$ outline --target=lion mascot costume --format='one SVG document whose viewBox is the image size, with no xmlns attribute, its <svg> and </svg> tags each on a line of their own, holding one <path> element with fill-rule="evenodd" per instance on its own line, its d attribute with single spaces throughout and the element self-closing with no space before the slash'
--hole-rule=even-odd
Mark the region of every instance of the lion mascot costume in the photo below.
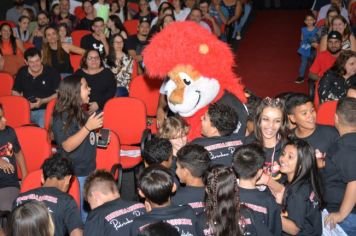
<svg viewBox="0 0 356 236">
<path fill-rule="evenodd" d="M 195 22 L 175 22 L 167 26 L 159 33 L 154 36 L 143 52 L 144 64 L 147 73 L 150 77 L 169 78 L 164 87 L 167 95 L 167 102 L 171 111 L 178 114 L 186 119 L 191 128 L 188 137 L 189 141 L 201 135 L 201 117 L 207 110 L 210 103 L 222 103 L 230 106 L 236 111 L 239 117 L 239 124 L 235 132 L 241 133 L 243 136 L 246 129 L 247 111 L 244 105 L 246 99 L 240 79 L 233 73 L 234 59 L 231 50 L 228 45 L 218 39 L 212 34 Z"/>
</svg>

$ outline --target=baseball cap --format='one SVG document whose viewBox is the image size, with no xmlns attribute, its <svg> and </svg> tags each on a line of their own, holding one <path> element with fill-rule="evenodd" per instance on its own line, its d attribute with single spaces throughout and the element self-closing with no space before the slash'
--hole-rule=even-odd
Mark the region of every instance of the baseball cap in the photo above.
<svg viewBox="0 0 356 236">
<path fill-rule="evenodd" d="M 328 35 L 327 39 L 329 40 L 330 39 L 337 39 L 341 41 L 342 41 L 342 35 L 337 31 L 331 31 Z"/>
</svg>

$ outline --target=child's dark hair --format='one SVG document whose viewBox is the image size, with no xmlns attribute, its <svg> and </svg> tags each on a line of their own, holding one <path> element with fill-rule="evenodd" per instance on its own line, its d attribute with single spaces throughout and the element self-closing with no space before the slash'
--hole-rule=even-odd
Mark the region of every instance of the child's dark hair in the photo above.
<svg viewBox="0 0 356 236">
<path fill-rule="evenodd" d="M 309 96 L 303 93 L 294 93 L 294 94 L 288 97 L 285 102 L 286 112 L 289 115 L 293 114 L 294 109 L 298 106 L 303 105 L 309 102 L 313 103 L 313 102 Z"/>
<path fill-rule="evenodd" d="M 256 113 L 257 106 L 259 105 L 262 99 L 254 94 L 250 91 L 249 90 L 245 90 L 245 92 L 249 93 L 249 95 L 246 106 L 248 111 L 248 118 L 247 116 L 248 121 L 253 121 L 255 113 Z"/>
<path fill-rule="evenodd" d="M 312 17 L 315 21 L 316 19 L 315 15 L 311 12 L 310 11 L 308 12 L 307 13 L 304 18 L 305 19 L 308 17 Z"/>
<path fill-rule="evenodd" d="M 171 225 L 168 223 L 161 221 L 154 223 L 144 227 L 143 230 L 138 233 L 138 236 L 168 236 L 166 235 L 173 236 L 180 236 L 180 235 L 176 228 Z"/>
<path fill-rule="evenodd" d="M 160 165 L 152 165 L 143 170 L 139 177 L 139 188 L 143 193 L 148 200 L 159 205 L 166 203 L 169 199 L 172 192 L 172 189 L 174 185 L 174 182 L 172 174 L 168 169 Z"/>
<path fill-rule="evenodd" d="M 211 122 L 214 127 L 216 127 L 219 132 L 220 136 L 226 136 L 230 135 L 236 130 L 238 122 L 238 116 L 236 112 L 229 106 L 222 104 L 214 103 L 209 106 L 208 110 L 208 114 Z"/>
<path fill-rule="evenodd" d="M 209 152 L 203 147 L 199 145 L 195 144 L 188 144 L 183 147 L 177 152 L 177 161 L 183 168 L 187 168 L 192 175 L 192 176 L 197 177 L 202 177 L 208 168 L 210 163 Z"/>
<path fill-rule="evenodd" d="M 259 169 L 262 169 L 265 162 L 265 154 L 262 147 L 258 144 L 252 143 L 253 144 L 249 144 L 238 147 L 235 151 L 233 155 L 233 167 L 238 177 L 244 179 L 249 179 L 255 177 Z"/>
<path fill-rule="evenodd" d="M 282 155 L 284 155 L 284 150 L 286 146 L 290 145 L 294 146 L 297 150 L 297 162 L 295 172 L 292 181 L 287 184 L 283 197 L 282 206 L 282 210 L 286 210 L 287 207 L 286 202 L 288 196 L 293 187 L 297 186 L 298 187 L 305 181 L 311 184 L 311 187 L 319 204 L 319 208 L 322 209 L 324 205 L 321 193 L 320 186 L 320 181 L 317 168 L 315 157 L 315 152 L 309 143 L 303 140 L 299 139 L 290 139 L 284 146 Z"/>
<path fill-rule="evenodd" d="M 42 163 L 43 176 L 45 180 L 49 178 L 56 178 L 60 180 L 64 179 L 64 177 L 74 175 L 73 164 L 71 160 L 67 158 L 63 157 L 59 154 L 55 154 L 54 156 L 49 158 L 45 160 L 43 164 Z"/>
<path fill-rule="evenodd" d="M 90 174 L 87 178 L 84 185 L 84 198 L 87 200 L 90 195 L 95 191 L 99 191 L 105 194 L 112 193 L 118 193 L 119 191 L 114 178 L 112 174 L 104 170 L 96 170 Z"/>
<path fill-rule="evenodd" d="M 149 165 L 156 164 L 160 164 L 164 161 L 168 161 L 169 159 L 173 154 L 173 150 L 172 145 L 168 139 L 163 138 L 153 137 L 153 138 L 145 143 L 144 149 L 142 155 L 143 158 L 145 162 Z"/>
<path fill-rule="evenodd" d="M 236 179 L 236 176 L 232 168 L 227 167 L 220 165 L 216 165 L 209 169 L 204 179 L 206 190 L 205 197 L 207 221 L 210 229 L 212 229 L 214 236 L 238 236 L 242 235 L 240 224 L 240 211 L 239 190 Z"/>
</svg>

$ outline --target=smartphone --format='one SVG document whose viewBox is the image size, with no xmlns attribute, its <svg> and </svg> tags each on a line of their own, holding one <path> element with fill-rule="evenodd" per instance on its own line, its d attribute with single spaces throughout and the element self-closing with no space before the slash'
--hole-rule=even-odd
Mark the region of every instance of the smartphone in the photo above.
<svg viewBox="0 0 356 236">
<path fill-rule="evenodd" d="M 108 144 L 110 131 L 111 130 L 103 128 L 101 129 L 100 130 L 100 135 L 98 141 L 97 146 L 100 147 L 106 148 Z"/>
<path fill-rule="evenodd" d="M 37 98 L 34 96 L 29 96 L 28 99 L 31 103 L 33 103 L 37 102 Z"/>
</svg>

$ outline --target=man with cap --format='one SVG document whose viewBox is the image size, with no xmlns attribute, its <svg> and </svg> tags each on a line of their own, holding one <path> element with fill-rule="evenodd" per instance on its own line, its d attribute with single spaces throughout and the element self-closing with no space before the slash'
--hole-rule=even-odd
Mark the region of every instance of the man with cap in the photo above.
<svg viewBox="0 0 356 236">
<path fill-rule="evenodd" d="M 127 42 L 127 48 L 129 55 L 133 58 L 139 63 L 140 67 L 139 73 L 142 72 L 143 67 L 142 63 L 143 59 L 142 56 L 142 52 L 145 46 L 148 45 L 148 37 L 150 30 L 150 23 L 148 18 L 143 16 L 140 20 L 138 27 L 138 30 L 137 34 L 132 36 L 128 37 Z"/>
<path fill-rule="evenodd" d="M 331 68 L 331 67 L 334 63 L 339 55 L 342 49 L 342 36 L 339 32 L 335 31 L 331 31 L 328 35 L 327 40 L 327 50 L 319 53 L 318 54 L 315 59 L 309 71 L 309 92 L 312 97 L 314 97 L 315 82 L 319 80 L 327 70 Z"/>
</svg>

